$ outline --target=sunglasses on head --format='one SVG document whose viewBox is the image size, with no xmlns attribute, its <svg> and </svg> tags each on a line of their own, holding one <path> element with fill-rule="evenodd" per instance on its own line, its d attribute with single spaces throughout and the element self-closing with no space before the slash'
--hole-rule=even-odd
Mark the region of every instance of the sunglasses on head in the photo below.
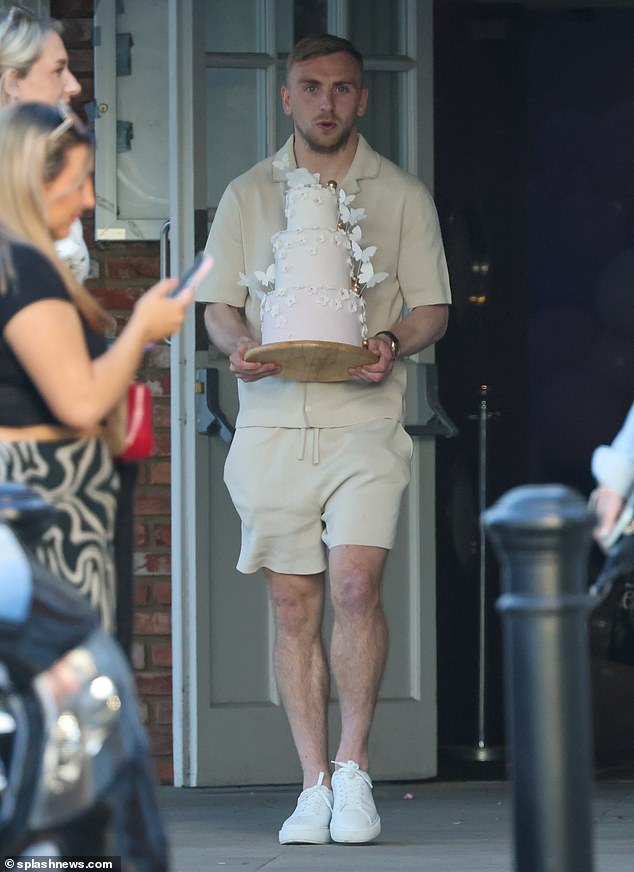
<svg viewBox="0 0 634 872">
<path fill-rule="evenodd" d="M 59 103 L 57 108 L 63 119 L 57 127 L 49 133 L 48 137 L 49 141 L 56 141 L 69 130 L 74 127 L 79 132 L 84 132 L 85 126 L 81 120 L 66 103 Z"/>
</svg>

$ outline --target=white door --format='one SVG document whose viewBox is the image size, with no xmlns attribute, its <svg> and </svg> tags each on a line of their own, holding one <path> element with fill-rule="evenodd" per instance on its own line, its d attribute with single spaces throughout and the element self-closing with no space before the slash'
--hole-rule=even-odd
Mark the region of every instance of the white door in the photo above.
<svg viewBox="0 0 634 872">
<path fill-rule="evenodd" d="M 177 784 L 222 785 L 289 783 L 300 780 L 300 770 L 275 685 L 272 667 L 273 626 L 264 577 L 241 575 L 234 570 L 239 548 L 239 522 L 223 483 L 222 472 L 237 407 L 236 386 L 224 360 L 207 348 L 193 319 L 173 347 L 174 387 L 173 523 L 175 775 Z M 285 54 L 305 23 L 294 14 L 306 5 L 284 0 L 220 0 L 171 3 L 171 50 L 182 50 L 187 39 L 200 42 L 193 65 L 175 69 L 176 81 L 172 87 L 170 121 L 185 124 L 185 131 L 172 134 L 172 240 L 177 264 L 192 241 L 194 229 L 181 219 L 204 188 L 211 216 L 227 181 L 275 149 L 288 133 L 287 121 L 277 108 Z M 436 773 L 434 487 L 434 440 L 431 425 L 416 434 L 412 481 L 404 502 L 397 542 L 387 566 L 384 597 L 391 634 L 391 649 L 371 737 L 372 775 L 379 779 L 425 778 Z M 350 37 L 366 56 L 371 102 L 362 130 L 377 149 L 421 177 L 431 188 L 432 96 L 432 3 L 409 0 L 361 2 L 329 2 L 328 17 L 320 27 Z M 432 356 L 411 362 L 407 424 L 421 426 L 432 418 L 427 396 Z M 183 119 L 182 96 L 188 87 L 197 88 L 194 117 Z M 331 706 L 332 745 L 338 738 L 338 711 L 334 697 Z M 186 126 L 190 123 L 190 139 L 205 145 L 192 157 Z"/>
</svg>

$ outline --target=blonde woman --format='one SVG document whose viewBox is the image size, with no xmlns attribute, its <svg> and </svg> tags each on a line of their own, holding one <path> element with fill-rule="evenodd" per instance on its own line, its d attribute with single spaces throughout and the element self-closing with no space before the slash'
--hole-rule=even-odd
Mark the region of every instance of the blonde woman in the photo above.
<svg viewBox="0 0 634 872">
<path fill-rule="evenodd" d="M 86 210 L 94 207 L 92 146 L 87 131 L 76 117 L 43 103 L 20 103 L 0 111 L 0 481 L 21 481 L 36 489 L 58 509 L 57 519 L 38 543 L 38 555 L 51 569 L 79 588 L 99 611 L 105 628 L 113 627 L 115 592 L 112 543 L 118 481 L 104 437 L 110 416 L 131 382 L 147 343 L 158 341 L 180 329 L 192 298 L 190 291 L 170 298 L 175 280 L 161 281 L 141 297 L 120 336 L 107 349 L 104 336 L 111 326 L 111 318 L 78 282 L 56 253 L 54 242 L 67 237 L 72 224 Z"/>
<path fill-rule="evenodd" d="M 13 6 L 0 22 L 0 106 L 27 101 L 40 101 L 55 105 L 62 103 L 68 105 L 72 99 L 80 94 L 81 86 L 70 70 L 68 55 L 61 36 L 62 28 L 61 23 L 50 18 L 38 17 L 22 6 Z M 83 282 L 89 273 L 89 255 L 84 240 L 81 222 L 77 220 L 72 226 L 68 237 L 56 243 L 59 255 L 68 263 L 78 280 Z"/>
<path fill-rule="evenodd" d="M 52 105 L 67 104 L 80 94 L 81 86 L 70 70 L 68 55 L 62 39 L 62 24 L 50 18 L 37 16 L 23 6 L 13 6 L 0 22 L 0 106 L 31 100 L 38 100 Z M 119 480 L 119 492 L 116 515 L 114 545 L 117 583 L 116 588 L 116 636 L 124 650 L 130 657 L 133 634 L 133 512 L 134 491 L 138 470 L 138 463 L 114 461 Z M 89 254 L 84 239 L 81 221 L 77 219 L 71 226 L 69 236 L 55 242 L 58 255 L 68 265 L 79 282 L 84 282 L 88 276 L 90 268 Z"/>
</svg>

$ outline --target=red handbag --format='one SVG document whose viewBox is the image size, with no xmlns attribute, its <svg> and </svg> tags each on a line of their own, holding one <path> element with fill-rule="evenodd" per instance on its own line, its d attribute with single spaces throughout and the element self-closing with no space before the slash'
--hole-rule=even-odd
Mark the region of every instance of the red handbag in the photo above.
<svg viewBox="0 0 634 872">
<path fill-rule="evenodd" d="M 142 382 L 137 382 L 129 385 L 127 400 L 127 420 L 124 446 L 117 459 L 125 461 L 137 461 L 145 459 L 151 455 L 154 447 L 153 412 L 152 396 L 148 385 Z"/>
</svg>

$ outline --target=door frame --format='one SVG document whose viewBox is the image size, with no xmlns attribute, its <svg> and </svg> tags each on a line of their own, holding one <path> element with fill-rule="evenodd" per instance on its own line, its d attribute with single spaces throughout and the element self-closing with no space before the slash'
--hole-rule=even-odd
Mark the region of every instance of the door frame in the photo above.
<svg viewBox="0 0 634 872">
<path fill-rule="evenodd" d="M 172 621 L 173 770 L 175 786 L 196 786 L 197 666 L 196 592 L 197 572 L 195 477 L 196 473 L 195 428 L 195 311 L 191 306 L 182 330 L 171 342 L 171 417 Z M 170 215 L 170 270 L 172 274 L 181 274 L 193 256 L 195 245 L 194 213 L 197 206 L 194 187 L 195 127 L 195 99 L 181 99 L 181 95 L 195 95 L 197 91 L 195 57 L 201 53 L 191 50 L 198 35 L 193 25 L 196 8 L 200 0 L 168 0 L 168 56 L 169 78 L 168 105 L 170 161 L 169 180 Z"/>
</svg>

